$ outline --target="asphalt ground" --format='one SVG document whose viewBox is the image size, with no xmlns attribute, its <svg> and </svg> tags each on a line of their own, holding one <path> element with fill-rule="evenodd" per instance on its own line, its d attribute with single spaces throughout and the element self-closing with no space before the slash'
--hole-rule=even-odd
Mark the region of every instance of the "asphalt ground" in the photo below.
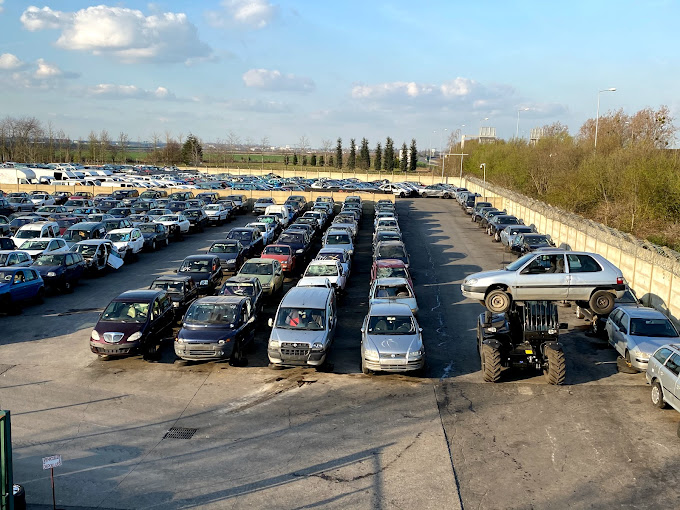
<svg viewBox="0 0 680 510">
<path fill-rule="evenodd" d="M 359 329 L 367 309 L 370 263 L 371 217 L 365 215 L 346 295 L 340 299 L 338 332 L 326 369 L 268 369 L 265 347 L 269 332 L 265 321 L 275 313 L 276 302 L 269 303 L 259 321 L 256 352 L 248 355 L 248 366 L 235 368 L 218 362 L 176 364 L 170 341 L 163 344 L 159 362 L 149 363 L 138 357 L 102 361 L 88 350 L 89 333 L 103 307 L 121 291 L 147 286 L 156 276 L 176 270 L 185 256 L 203 250 L 233 227 L 245 224 L 252 216 L 240 217 L 230 224 L 187 237 L 106 277 L 83 280 L 73 294 L 48 298 L 43 305 L 28 306 L 21 316 L 0 317 L 0 408 L 12 410 L 15 482 L 25 485 L 29 508 L 51 507 L 50 473 L 42 471 L 41 457 L 61 453 L 65 464 L 54 471 L 59 508 L 627 508 L 679 508 L 677 412 L 653 409 L 643 374 L 617 374 L 614 351 L 602 341 L 586 335 L 584 321 L 576 319 L 571 308 L 560 308 L 560 320 L 571 324 L 561 338 L 567 353 L 567 384 L 550 387 L 538 373 L 506 373 L 498 385 L 482 382 L 474 329 L 482 306 L 461 296 L 460 283 L 467 274 L 500 266 L 511 259 L 462 212 L 454 200 L 416 199 L 398 201 L 400 223 L 411 258 L 428 360 L 427 378 L 382 374 L 367 377 L 360 373 Z M 165 438 L 170 427 L 196 429 L 190 439 Z M 287 279 L 286 288 L 295 284 L 294 277 Z"/>
</svg>

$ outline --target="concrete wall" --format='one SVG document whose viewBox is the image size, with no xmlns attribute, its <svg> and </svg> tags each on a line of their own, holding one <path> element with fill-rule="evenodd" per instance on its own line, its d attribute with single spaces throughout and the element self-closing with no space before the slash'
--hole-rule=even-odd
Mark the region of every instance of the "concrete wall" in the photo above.
<svg viewBox="0 0 680 510">
<path fill-rule="evenodd" d="M 557 245 L 565 244 L 574 250 L 598 253 L 620 268 L 625 278 L 645 305 L 657 308 L 673 319 L 676 325 L 680 325 L 680 253 L 642 241 L 632 236 L 579 216 L 558 209 L 541 202 L 508 190 L 487 184 L 476 178 L 464 178 L 461 185 L 484 196 L 498 208 L 523 219 L 526 225 L 534 224 L 541 233 L 550 235 Z M 458 182 L 457 178 L 452 181 Z"/>
</svg>

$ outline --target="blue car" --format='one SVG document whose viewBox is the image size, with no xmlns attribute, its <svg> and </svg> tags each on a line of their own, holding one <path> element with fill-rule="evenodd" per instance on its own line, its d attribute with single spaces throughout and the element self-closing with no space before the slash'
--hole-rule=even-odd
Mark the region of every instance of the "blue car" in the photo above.
<svg viewBox="0 0 680 510">
<path fill-rule="evenodd" d="M 32 268 L 19 267 L 19 268 L 10 267 L 0 269 L 0 311 L 14 311 L 20 309 L 21 305 L 27 301 L 33 300 L 41 303 L 45 290 L 44 283 L 38 271 Z"/>
<path fill-rule="evenodd" d="M 80 253 L 68 253 L 43 254 L 36 259 L 32 267 L 38 271 L 47 287 L 58 289 L 66 293 L 71 292 L 78 281 L 84 274 L 86 267 L 86 263 L 83 257 Z"/>
</svg>

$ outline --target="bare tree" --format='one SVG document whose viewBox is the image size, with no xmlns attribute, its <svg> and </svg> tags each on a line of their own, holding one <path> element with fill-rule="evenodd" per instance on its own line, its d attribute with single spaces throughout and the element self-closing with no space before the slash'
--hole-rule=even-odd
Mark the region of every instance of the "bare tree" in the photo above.
<svg viewBox="0 0 680 510">
<path fill-rule="evenodd" d="M 264 152 L 268 146 L 269 144 L 269 140 L 267 136 L 266 135 L 261 138 L 261 153 L 262 165 L 262 169 L 264 169 Z"/>
<path fill-rule="evenodd" d="M 302 155 L 306 154 L 307 150 L 309 149 L 310 145 L 309 139 L 304 135 L 302 135 L 299 140 L 298 145 L 300 152 Z"/>
<path fill-rule="evenodd" d="M 99 157 L 102 163 L 105 163 L 107 159 L 107 154 L 111 147 L 111 140 L 109 134 L 107 130 L 103 129 L 100 133 L 99 140 L 99 145 L 100 149 L 99 153 Z"/>
<path fill-rule="evenodd" d="M 48 139 L 47 156 L 47 162 L 52 162 L 55 160 L 54 147 L 54 128 L 53 124 L 51 120 L 49 120 L 47 126 Z"/>
<path fill-rule="evenodd" d="M 153 151 L 152 156 L 152 160 L 155 166 L 158 164 L 158 145 L 160 140 L 160 136 L 158 133 L 154 132 L 152 134 Z"/>
<path fill-rule="evenodd" d="M 89 158 L 91 163 L 96 163 L 97 150 L 98 142 L 97 134 L 93 131 L 91 131 L 88 137 Z"/>
<path fill-rule="evenodd" d="M 234 154 L 240 144 L 240 139 L 237 134 L 232 131 L 230 131 L 227 137 L 228 150 L 230 153 L 230 161 L 233 162 L 234 160 Z"/>
<path fill-rule="evenodd" d="M 125 133 L 121 131 L 119 134 L 118 141 L 121 153 L 121 159 L 123 164 L 127 163 L 126 162 L 126 154 L 127 148 L 129 141 L 128 135 Z"/>
<path fill-rule="evenodd" d="M 322 150 L 324 154 L 324 166 L 328 166 L 329 164 L 329 154 L 333 146 L 333 142 L 332 141 L 328 139 L 324 139 L 321 143 Z"/>
</svg>

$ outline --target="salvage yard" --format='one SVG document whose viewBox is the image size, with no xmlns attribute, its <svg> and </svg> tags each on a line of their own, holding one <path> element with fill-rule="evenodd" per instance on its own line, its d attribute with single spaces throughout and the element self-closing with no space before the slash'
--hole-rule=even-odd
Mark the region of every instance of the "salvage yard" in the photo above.
<svg viewBox="0 0 680 510">
<path fill-rule="evenodd" d="M 615 353 L 605 341 L 586 335 L 586 322 L 576 318 L 573 307 L 559 307 L 560 320 L 570 325 L 560 338 L 565 346 L 567 373 L 565 386 L 549 386 L 540 374 L 507 373 L 499 384 L 483 383 L 474 330 L 482 305 L 462 297 L 460 285 L 465 276 L 515 260 L 480 230 L 452 199 L 399 199 L 399 222 L 410 257 L 426 351 L 427 377 L 361 374 L 359 330 L 367 309 L 370 278 L 372 217 L 365 212 L 347 292 L 338 303 L 339 330 L 324 371 L 302 368 L 274 370 L 267 367 L 268 318 L 273 317 L 277 303 L 267 304 L 256 334 L 257 348 L 243 368 L 215 362 L 178 364 L 169 341 L 164 345 L 157 363 L 144 362 L 139 356 L 103 361 L 89 351 L 88 336 L 102 308 L 121 291 L 148 286 L 156 276 L 173 272 L 187 255 L 202 252 L 234 226 L 245 225 L 253 216 L 241 216 L 228 225 L 191 236 L 108 276 L 83 280 L 76 291 L 25 309 L 22 315 L 0 318 L 0 408 L 12 410 L 15 481 L 25 486 L 29 505 L 51 505 L 50 480 L 41 467 L 41 457 L 61 453 L 65 464 L 55 472 L 59 508 L 272 508 L 322 508 L 678 508 L 680 501 L 676 488 L 680 478 L 678 415 L 674 410 L 659 411 L 652 406 L 643 374 L 618 374 Z M 298 279 L 288 277 L 286 291 Z"/>
</svg>

